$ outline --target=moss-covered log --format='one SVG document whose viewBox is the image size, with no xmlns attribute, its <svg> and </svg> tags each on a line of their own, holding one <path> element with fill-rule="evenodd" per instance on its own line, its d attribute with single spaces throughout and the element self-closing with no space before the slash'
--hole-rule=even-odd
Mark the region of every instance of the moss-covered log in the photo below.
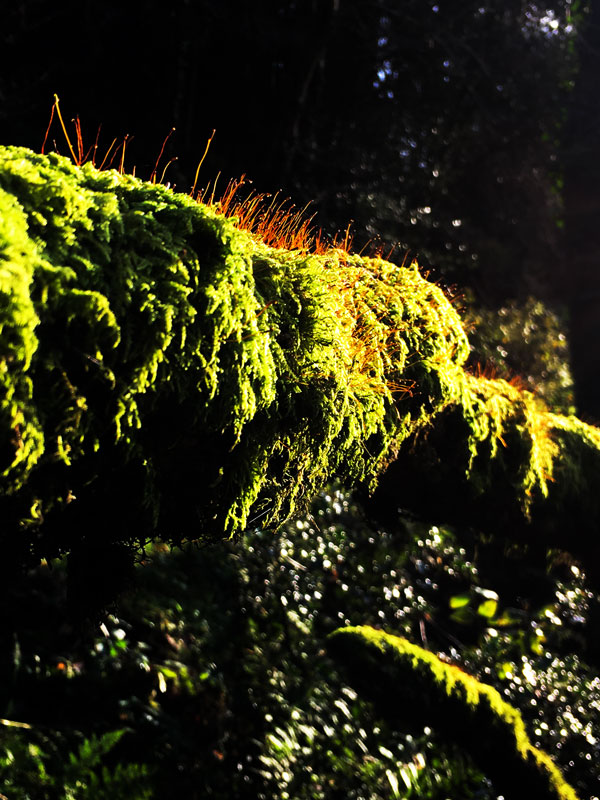
<svg viewBox="0 0 600 800">
<path fill-rule="evenodd" d="M 566 783 L 549 756 L 532 745 L 527 735 L 521 715 L 515 708 L 506 703 L 494 688 L 480 682 L 457 667 L 443 662 L 433 654 L 403 639 L 366 626 L 339 629 L 329 636 L 329 651 L 338 659 L 355 687 L 367 698 L 374 702 L 376 712 L 403 730 L 414 729 L 420 731 L 428 724 L 444 740 L 457 744 L 469 754 L 477 765 L 492 781 L 496 790 L 503 793 L 508 800 L 578 800 L 574 789 Z"/>
<path fill-rule="evenodd" d="M 469 346 L 458 314 L 439 288 L 422 277 L 415 266 L 400 268 L 378 258 L 359 257 L 334 249 L 322 255 L 271 248 L 213 209 L 159 185 L 17 148 L 0 148 L 0 509 L 4 550 L 21 560 L 62 553 L 85 541 L 92 547 L 134 543 L 156 535 L 172 543 L 188 538 L 228 538 L 255 520 L 266 526 L 280 523 L 330 479 L 371 488 L 410 440 L 426 441 L 439 427 L 448 463 L 462 471 L 458 487 L 482 506 L 508 505 L 529 530 L 537 515 L 569 521 L 577 504 L 584 502 L 589 526 L 599 522 L 600 433 L 576 419 L 553 416 L 529 393 L 464 372 Z M 445 467 L 436 462 L 419 475 L 426 490 Z M 410 451 L 406 471 L 394 474 L 399 487 L 410 484 Z M 564 547 L 578 544 L 567 526 Z"/>
</svg>

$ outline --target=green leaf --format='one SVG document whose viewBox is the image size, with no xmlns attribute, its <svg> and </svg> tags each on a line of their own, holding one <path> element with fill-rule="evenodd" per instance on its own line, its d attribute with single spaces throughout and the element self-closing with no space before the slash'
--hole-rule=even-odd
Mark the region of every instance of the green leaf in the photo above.
<svg viewBox="0 0 600 800">
<path fill-rule="evenodd" d="M 400 771 L 400 775 L 409 790 L 412 788 L 412 784 L 411 777 L 406 767 L 402 767 Z"/>
<path fill-rule="evenodd" d="M 530 644 L 530 648 L 533 653 L 537 655 L 541 655 L 544 651 L 544 643 L 546 637 L 542 636 L 535 635 L 531 637 Z"/>
<path fill-rule="evenodd" d="M 506 678 L 508 674 L 512 674 L 515 669 L 515 665 L 511 662 L 506 661 L 499 665 L 497 669 L 498 677 L 502 679 Z"/>
<path fill-rule="evenodd" d="M 493 617 L 496 613 L 498 604 L 497 600 L 489 599 L 484 602 L 478 606 L 477 611 L 479 615 L 489 619 Z"/>
<path fill-rule="evenodd" d="M 399 785 L 398 780 L 395 774 L 390 770 L 386 768 L 386 775 L 390 784 L 393 794 L 394 798 L 400 798 Z"/>
<path fill-rule="evenodd" d="M 463 594 L 461 595 L 456 595 L 451 597 L 449 602 L 450 608 L 454 609 L 458 609 L 463 607 L 469 604 L 471 599 L 469 594 Z"/>
</svg>

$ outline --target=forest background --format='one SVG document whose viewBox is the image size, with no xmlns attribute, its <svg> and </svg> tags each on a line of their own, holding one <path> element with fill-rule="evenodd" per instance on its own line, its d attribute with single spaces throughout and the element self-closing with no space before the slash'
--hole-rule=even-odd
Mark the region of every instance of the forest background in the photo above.
<svg viewBox="0 0 600 800">
<path fill-rule="evenodd" d="M 41 149 L 55 92 L 67 118 L 80 116 L 85 141 L 105 152 L 116 137 L 115 155 L 140 177 L 150 178 L 166 135 L 159 176 L 178 191 L 188 192 L 207 141 L 216 131 L 200 172 L 200 183 L 225 188 L 229 179 L 247 176 L 239 192 L 277 193 L 315 216 L 314 224 L 332 238 L 352 227 L 355 250 L 376 247 L 397 264 L 413 257 L 462 304 L 473 333 L 472 367 L 519 379 L 557 408 L 596 423 L 600 418 L 598 364 L 600 207 L 599 112 L 600 4 L 502 2 L 366 1 L 260 2 L 61 2 L 26 0 L 0 11 L 0 143 Z M 531 552 L 505 550 L 472 530 L 458 530 L 403 514 L 383 528 L 337 486 L 317 499 L 313 512 L 278 535 L 252 530 L 244 542 L 220 550 L 160 553 L 136 577 L 136 590 L 107 613 L 100 611 L 111 578 L 98 569 L 93 620 L 73 620 L 62 567 L 32 574 L 19 599 L 10 647 L 13 679 L 1 716 L 31 727 L 6 726 L 4 770 L 7 797 L 100 796 L 99 780 L 114 796 L 152 791 L 159 797 L 175 784 L 181 797 L 397 797 L 495 796 L 467 760 L 429 730 L 400 734 L 385 728 L 321 658 L 322 638 L 335 624 L 368 622 L 403 632 L 496 685 L 524 712 L 532 737 L 555 756 L 583 797 L 598 794 L 597 742 L 591 731 L 600 707 L 597 600 L 579 567 L 554 556 L 541 565 Z M 54 127 L 47 148 L 69 152 L 61 132 Z"/>
</svg>

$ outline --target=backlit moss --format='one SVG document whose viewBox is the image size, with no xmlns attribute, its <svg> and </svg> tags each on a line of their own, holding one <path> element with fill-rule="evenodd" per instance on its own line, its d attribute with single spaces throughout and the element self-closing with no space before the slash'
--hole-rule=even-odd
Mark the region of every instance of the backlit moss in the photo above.
<svg viewBox="0 0 600 800">
<path fill-rule="evenodd" d="M 519 712 L 503 700 L 497 690 L 480 682 L 457 667 L 443 662 L 434 654 L 400 638 L 366 626 L 337 629 L 329 638 L 331 651 L 348 671 L 351 680 L 365 696 L 374 700 L 378 712 L 398 725 L 430 725 L 448 741 L 453 741 L 464 747 L 507 799 L 524 797 L 551 798 L 558 800 L 578 800 L 575 791 L 564 780 L 549 756 L 532 745 Z"/>
<path fill-rule="evenodd" d="M 0 228 L 1 358 L 0 435 L 2 439 L 0 499 L 7 537 L 19 530 L 23 548 L 35 557 L 72 549 L 80 540 L 134 544 L 156 534 L 173 543 L 186 539 L 230 537 L 257 519 L 263 525 L 279 524 L 330 479 L 372 487 L 409 437 L 426 437 L 450 411 L 460 420 L 447 437 L 453 451 L 465 454 L 459 469 L 470 487 L 493 494 L 499 475 L 505 475 L 513 504 L 526 519 L 539 502 L 555 500 L 554 514 L 569 505 L 575 477 L 587 491 L 591 479 L 579 476 L 579 458 L 598 462 L 600 438 L 596 430 L 576 420 L 551 416 L 533 396 L 504 382 L 472 377 L 463 370 L 469 347 L 459 316 L 440 288 L 425 280 L 414 265 L 407 268 L 333 249 L 323 254 L 272 248 L 211 208 L 159 185 L 18 148 L 0 148 Z M 552 489 L 561 471 L 571 479 L 557 494 Z"/>
</svg>

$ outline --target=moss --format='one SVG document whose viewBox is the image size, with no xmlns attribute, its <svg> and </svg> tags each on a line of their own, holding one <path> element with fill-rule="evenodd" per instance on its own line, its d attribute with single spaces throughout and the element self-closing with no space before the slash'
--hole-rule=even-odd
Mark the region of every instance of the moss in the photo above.
<svg viewBox="0 0 600 800">
<path fill-rule="evenodd" d="M 533 746 L 527 735 L 521 715 L 515 708 L 506 703 L 495 689 L 478 681 L 455 666 L 442 662 L 437 656 L 401 638 L 364 626 L 339 629 L 329 636 L 329 649 L 348 672 L 351 680 L 367 698 L 373 699 L 377 712 L 399 726 L 417 726 L 430 725 L 447 740 L 456 742 L 470 754 L 478 766 L 493 780 L 495 788 L 510 798 L 552 798 L 563 800 L 576 800 L 575 791 L 566 783 L 548 755 Z"/>
<path fill-rule="evenodd" d="M 549 411 L 538 397 L 501 380 L 488 380 L 466 375 L 466 390 L 456 404 L 445 407 L 430 423 L 410 439 L 383 476 L 372 500 L 373 512 L 385 516 L 388 510 L 392 518 L 398 506 L 411 508 L 431 521 L 470 527 L 536 548 L 557 548 L 568 551 L 583 562 L 587 573 L 596 586 L 600 585 L 598 542 L 592 531 L 600 515 L 600 431 L 573 416 L 560 416 Z"/>
<path fill-rule="evenodd" d="M 44 442 L 32 400 L 32 383 L 28 374 L 37 346 L 35 330 L 39 322 L 30 293 L 34 270 L 38 264 L 36 250 L 28 235 L 27 224 L 14 197 L 0 189 L 0 240 L 4 243 L 3 256 L 0 262 L 0 329 L 2 336 L 0 343 L 0 374 L 1 422 L 0 469 L 5 477 L 10 469 L 12 485 L 16 488 L 20 486 L 29 468 L 43 454 Z M 25 426 L 25 418 L 34 420 L 34 424 Z"/>
<path fill-rule="evenodd" d="M 439 288 L 423 278 L 415 265 L 403 269 L 378 258 L 359 257 L 335 248 L 321 254 L 273 248 L 206 205 L 164 187 L 86 165 L 78 167 L 58 155 L 41 156 L 21 148 L 0 148 L 0 291 L 2 295 L 0 433 L 2 444 L 0 503 L 7 538 L 19 530 L 21 547 L 34 558 L 69 550 L 83 539 L 133 543 L 157 535 L 166 540 L 231 537 L 259 518 L 262 525 L 276 525 L 308 501 L 323 484 L 333 479 L 372 489 L 383 471 L 412 443 L 426 440 L 439 427 L 470 490 L 492 495 L 506 483 L 512 505 L 527 520 L 542 502 L 555 500 L 554 514 L 570 506 L 575 477 L 591 487 L 579 473 L 578 459 L 598 460 L 599 433 L 581 422 L 549 414 L 533 396 L 506 383 L 475 378 L 463 370 L 470 349 L 459 316 Z M 563 496 L 552 489 L 561 471 L 570 477 Z M 410 484 L 410 468 L 397 487 Z"/>
<path fill-rule="evenodd" d="M 373 480 L 384 461 L 426 417 L 418 405 L 400 415 L 396 398 L 411 390 L 417 362 L 438 404 L 452 396 L 453 382 L 440 379 L 440 365 L 452 365 L 456 351 L 467 348 L 459 320 L 439 290 L 420 277 L 416 269 L 401 270 L 378 259 L 362 259 L 334 249 L 325 256 L 271 249 L 209 208 L 159 186 L 85 166 L 80 169 L 59 156 L 39 156 L 23 149 L 5 148 L 1 151 L 0 182 L 10 207 L 1 242 L 3 263 L 23 284 L 18 296 L 2 281 L 11 299 L 3 340 L 11 326 L 21 337 L 14 343 L 13 368 L 2 405 L 4 431 L 21 426 L 23 443 L 3 472 L 5 497 L 25 488 L 26 506 L 38 508 L 36 520 L 18 520 L 29 527 L 67 501 L 105 519 L 116 477 L 132 470 L 142 474 L 142 494 L 130 502 L 147 510 L 142 537 L 158 532 L 166 539 L 234 535 L 254 514 L 263 513 L 263 524 L 281 520 L 334 474 L 349 482 Z M 28 327 L 20 320 L 27 303 Z"/>
</svg>

